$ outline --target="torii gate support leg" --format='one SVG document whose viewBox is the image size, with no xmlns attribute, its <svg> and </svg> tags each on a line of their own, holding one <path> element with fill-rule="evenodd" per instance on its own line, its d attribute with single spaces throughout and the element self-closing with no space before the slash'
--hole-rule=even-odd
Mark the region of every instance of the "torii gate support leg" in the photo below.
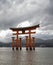
<svg viewBox="0 0 53 65">
<path fill-rule="evenodd" d="M 20 51 L 22 48 L 22 38 L 20 38 Z"/>
<path fill-rule="evenodd" d="M 32 43 L 31 34 L 31 30 L 29 30 L 29 42 L 30 50 L 32 50 Z"/>
<path fill-rule="evenodd" d="M 29 43 L 28 38 L 28 36 L 26 36 L 26 50 L 28 50 Z"/>
<path fill-rule="evenodd" d="M 18 50 L 18 32 L 17 30 L 17 34 L 16 43 L 16 50 Z"/>
<path fill-rule="evenodd" d="M 35 37 L 31 38 L 33 39 L 33 50 L 35 50 Z"/>
<path fill-rule="evenodd" d="M 14 37 L 12 37 L 12 50 L 14 50 Z"/>
</svg>

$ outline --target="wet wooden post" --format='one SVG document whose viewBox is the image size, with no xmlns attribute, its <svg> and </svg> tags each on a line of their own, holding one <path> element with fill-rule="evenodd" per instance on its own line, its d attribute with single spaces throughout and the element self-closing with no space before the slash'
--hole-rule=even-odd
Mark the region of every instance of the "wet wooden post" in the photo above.
<svg viewBox="0 0 53 65">
<path fill-rule="evenodd" d="M 29 43 L 28 40 L 28 36 L 26 36 L 26 50 L 28 50 Z"/>
<path fill-rule="evenodd" d="M 31 30 L 29 30 L 29 42 L 30 50 L 32 50 L 32 46 L 31 35 Z"/>
<path fill-rule="evenodd" d="M 18 32 L 17 30 L 16 41 L 16 50 L 18 50 Z"/>
<path fill-rule="evenodd" d="M 35 50 L 35 37 L 32 37 L 33 41 L 33 50 Z"/>
<path fill-rule="evenodd" d="M 20 51 L 22 48 L 22 38 L 18 39 L 20 40 Z"/>
<path fill-rule="evenodd" d="M 14 37 L 12 37 L 12 50 L 14 50 Z"/>
</svg>

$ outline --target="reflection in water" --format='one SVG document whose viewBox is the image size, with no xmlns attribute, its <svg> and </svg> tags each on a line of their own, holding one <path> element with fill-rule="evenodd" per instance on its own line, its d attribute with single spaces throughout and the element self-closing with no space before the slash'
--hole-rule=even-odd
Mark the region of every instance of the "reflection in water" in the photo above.
<svg viewBox="0 0 53 65">
<path fill-rule="evenodd" d="M 28 50 L 27 52 L 24 47 L 20 52 L 20 50 L 16 51 L 15 49 L 13 52 L 11 48 L 0 48 L 0 65 L 53 65 L 53 51 L 52 53 L 53 49 L 53 48 L 36 48 L 35 52 L 34 50 L 32 51 Z"/>
</svg>

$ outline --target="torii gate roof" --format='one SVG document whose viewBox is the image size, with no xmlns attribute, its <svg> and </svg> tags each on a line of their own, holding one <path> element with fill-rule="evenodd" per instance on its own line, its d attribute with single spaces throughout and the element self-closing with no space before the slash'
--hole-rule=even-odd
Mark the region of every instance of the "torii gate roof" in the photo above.
<svg viewBox="0 0 53 65">
<path fill-rule="evenodd" d="M 29 30 L 33 30 L 39 27 L 40 27 L 39 24 L 38 25 L 34 25 L 34 26 L 27 27 L 15 28 L 9 28 L 13 31 L 18 31 Z"/>
</svg>

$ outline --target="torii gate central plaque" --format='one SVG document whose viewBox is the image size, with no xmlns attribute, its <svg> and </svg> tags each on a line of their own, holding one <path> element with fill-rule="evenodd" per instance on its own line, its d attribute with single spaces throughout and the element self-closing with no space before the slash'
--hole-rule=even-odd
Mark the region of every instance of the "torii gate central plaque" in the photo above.
<svg viewBox="0 0 53 65">
<path fill-rule="evenodd" d="M 26 50 L 28 50 L 28 47 L 31 51 L 32 49 L 35 50 L 35 41 L 34 43 L 35 39 L 35 38 L 31 36 L 31 34 L 35 34 L 37 32 L 33 32 L 30 30 L 33 30 L 39 27 L 39 24 L 34 26 L 29 27 L 19 28 L 10 28 L 13 32 L 17 32 L 12 34 L 15 35 L 16 35 L 16 40 L 15 40 L 13 36 L 12 38 L 12 47 L 13 51 L 15 46 L 14 44 L 14 41 L 16 41 L 16 48 L 17 51 L 19 46 L 21 51 L 22 47 L 22 40 L 21 37 L 20 39 L 18 35 L 24 34 L 28 34 L 28 36 L 26 36 Z M 21 30 L 21 34 L 20 32 Z M 26 32 L 27 31 L 29 32 Z"/>
</svg>

